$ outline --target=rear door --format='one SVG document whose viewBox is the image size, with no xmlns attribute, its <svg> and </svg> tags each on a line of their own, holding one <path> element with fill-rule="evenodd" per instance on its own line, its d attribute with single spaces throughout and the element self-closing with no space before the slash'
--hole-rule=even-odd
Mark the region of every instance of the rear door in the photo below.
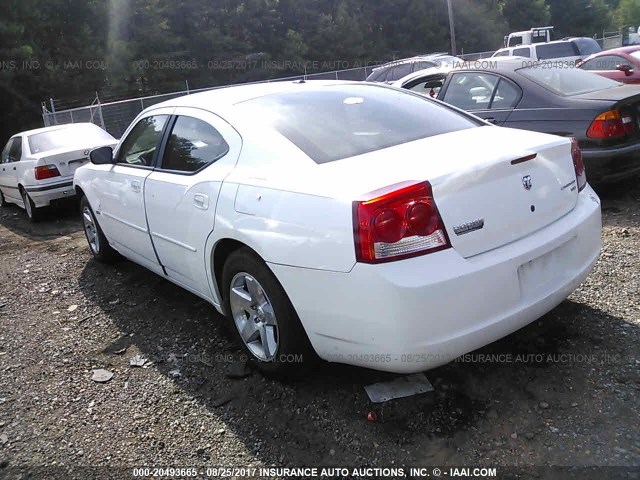
<svg viewBox="0 0 640 480">
<path fill-rule="evenodd" d="M 438 99 L 474 114 L 493 124 L 502 125 L 506 122 L 522 97 L 522 91 L 515 83 L 501 76 L 483 71 L 454 72 L 439 93 Z"/>
<path fill-rule="evenodd" d="M 96 174 L 94 191 L 98 197 L 98 205 L 93 205 L 107 238 L 120 253 L 147 267 L 157 271 L 158 263 L 149 232 L 144 205 L 144 195 L 145 181 L 152 172 L 165 128 L 168 123 L 173 107 L 154 111 L 139 119 L 135 125 L 129 129 L 115 153 L 115 165 L 94 166 Z"/>
<path fill-rule="evenodd" d="M 171 122 L 169 134 L 157 167 L 146 180 L 144 194 L 150 233 L 158 256 L 168 275 L 184 286 L 208 298 L 212 298 L 212 291 L 208 283 L 205 266 L 210 259 L 205 258 L 205 245 L 208 237 L 213 230 L 218 196 L 223 181 L 236 165 L 241 146 L 241 137 L 230 125 L 216 115 L 198 109 L 179 107 L 174 111 L 175 117 Z"/>
</svg>

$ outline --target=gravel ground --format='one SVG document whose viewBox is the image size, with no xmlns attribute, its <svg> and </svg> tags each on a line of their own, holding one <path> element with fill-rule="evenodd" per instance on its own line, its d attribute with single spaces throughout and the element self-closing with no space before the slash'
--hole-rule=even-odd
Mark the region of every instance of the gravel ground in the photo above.
<svg viewBox="0 0 640 480">
<path fill-rule="evenodd" d="M 426 372 L 436 391 L 375 406 L 370 403 L 362 386 L 391 377 L 385 374 L 339 365 L 324 364 L 303 383 L 281 383 L 251 372 L 244 378 L 230 378 L 239 354 L 221 328 L 222 318 L 205 302 L 127 260 L 107 267 L 91 259 L 74 209 L 53 210 L 41 224 L 31 225 L 18 207 L 0 209 L 0 474 L 15 479 L 39 466 L 50 466 L 46 478 L 71 466 L 103 466 L 116 477 L 130 477 L 132 466 L 170 466 L 435 465 L 525 466 L 529 465 L 640 466 L 639 352 L 640 326 L 640 188 L 632 182 L 603 194 L 604 249 L 592 276 L 566 301 L 540 320 L 460 361 Z M 93 369 L 106 369 L 114 374 L 106 384 L 92 381 Z M 144 367 L 130 367 L 130 358 L 138 355 L 148 360 Z M 377 422 L 366 421 L 370 410 L 377 414 Z M 485 361 L 489 355 L 502 355 L 502 361 Z"/>
</svg>

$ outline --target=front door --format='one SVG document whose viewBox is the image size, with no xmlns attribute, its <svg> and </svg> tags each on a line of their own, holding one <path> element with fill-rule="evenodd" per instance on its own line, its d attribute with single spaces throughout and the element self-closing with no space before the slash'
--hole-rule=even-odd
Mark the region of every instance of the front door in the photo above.
<svg viewBox="0 0 640 480">
<path fill-rule="evenodd" d="M 22 137 L 18 136 L 10 139 L 2 152 L 0 163 L 0 188 L 5 198 L 11 202 L 18 202 L 21 206 L 22 200 L 18 187 L 18 180 L 17 163 L 22 159 Z"/>
<path fill-rule="evenodd" d="M 170 111 L 165 114 L 153 112 L 142 118 L 126 133 L 115 154 L 115 165 L 105 165 L 97 169 L 95 190 L 98 194 L 98 204 L 95 212 L 106 236 L 111 244 L 122 254 L 147 267 L 157 271 L 159 266 L 150 236 L 145 212 L 144 199 L 145 180 L 152 173 L 164 129 L 170 117 Z"/>
</svg>

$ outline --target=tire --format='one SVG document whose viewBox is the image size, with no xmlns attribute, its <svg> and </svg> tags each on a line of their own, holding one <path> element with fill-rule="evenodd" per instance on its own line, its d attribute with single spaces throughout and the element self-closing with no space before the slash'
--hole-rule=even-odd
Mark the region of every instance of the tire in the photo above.
<svg viewBox="0 0 640 480">
<path fill-rule="evenodd" d="M 317 362 L 318 358 L 311 345 L 295 310 L 282 286 L 264 262 L 250 248 L 242 248 L 231 253 L 224 264 L 222 279 L 225 312 L 229 320 L 229 328 L 234 339 L 246 353 L 249 360 L 254 366 L 265 374 L 283 379 L 292 379 L 299 378 L 310 370 Z"/>
<path fill-rule="evenodd" d="M 118 257 L 118 253 L 110 246 L 108 241 L 104 235 L 92 209 L 86 197 L 83 195 L 80 202 L 81 219 L 83 224 L 83 228 L 89 247 L 91 253 L 95 259 L 103 263 L 113 263 Z"/>
<path fill-rule="evenodd" d="M 5 207 L 9 204 L 6 201 L 4 196 L 1 190 L 0 191 L 0 207 Z"/>
<path fill-rule="evenodd" d="M 24 207 L 26 212 L 29 219 L 32 223 L 36 223 L 40 221 L 42 214 L 42 209 L 36 207 L 34 203 L 25 190 L 21 187 L 20 191 L 24 203 Z"/>
</svg>

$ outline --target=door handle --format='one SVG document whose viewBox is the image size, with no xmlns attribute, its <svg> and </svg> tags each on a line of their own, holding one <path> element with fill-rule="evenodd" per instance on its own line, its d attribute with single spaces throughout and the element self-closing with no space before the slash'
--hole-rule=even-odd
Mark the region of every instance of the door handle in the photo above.
<svg viewBox="0 0 640 480">
<path fill-rule="evenodd" d="M 13 167 L 14 172 L 16 169 L 16 167 Z"/>
<path fill-rule="evenodd" d="M 139 193 L 141 190 L 141 183 L 138 181 L 133 181 L 131 182 L 131 186 L 132 190 L 136 193 Z"/>
<path fill-rule="evenodd" d="M 207 195 L 201 194 L 195 194 L 194 197 L 194 205 L 198 208 L 203 210 L 207 210 L 209 205 L 209 199 Z"/>
</svg>

